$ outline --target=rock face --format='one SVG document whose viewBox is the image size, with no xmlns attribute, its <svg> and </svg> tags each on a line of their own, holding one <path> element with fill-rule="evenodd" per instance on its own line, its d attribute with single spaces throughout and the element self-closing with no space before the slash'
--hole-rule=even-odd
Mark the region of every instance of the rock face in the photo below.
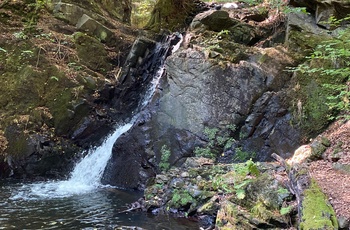
<svg viewBox="0 0 350 230">
<path fill-rule="evenodd" d="M 327 28 L 328 30 L 331 26 L 329 22 L 331 16 L 336 17 L 334 18 L 340 19 L 345 17 L 349 15 L 350 11 L 350 5 L 349 1 L 345 0 L 315 0 L 309 1 L 299 0 L 295 0 L 291 2 L 293 5 L 306 7 L 310 10 L 315 12 L 316 23 L 321 26 Z"/>
<path fill-rule="evenodd" d="M 294 82 L 290 82 L 292 74 L 285 71 L 286 67 L 294 66 L 299 58 L 307 54 L 328 33 L 315 25 L 310 15 L 291 14 L 285 24 L 278 24 L 287 29 L 282 45 L 272 31 L 280 31 L 266 26 L 260 31 L 232 17 L 236 11 L 228 13 L 222 10 L 204 12 L 195 17 L 184 37 L 184 41 L 180 50 L 167 59 L 165 69 L 166 73 L 160 82 L 157 93 L 147 108 L 142 114 L 131 131 L 115 143 L 112 159 L 105 173 L 105 183 L 131 188 L 143 188 L 149 176 L 160 170 L 157 166 L 164 154 L 162 149 L 169 149 L 170 153 L 169 164 L 174 165 L 181 165 L 187 157 L 196 154 L 196 148 L 213 145 L 213 141 L 206 131 L 207 128 L 217 128 L 216 139 L 220 134 L 227 133 L 231 127 L 237 128 L 229 136 L 235 140 L 228 146 L 214 149 L 219 161 L 225 162 L 242 161 L 251 158 L 262 161 L 268 161 L 273 152 L 285 158 L 290 157 L 296 148 L 300 145 L 303 133 L 298 124 L 297 102 L 289 101 Z M 130 172 L 130 165 L 120 163 L 125 161 L 136 167 L 137 172 Z M 236 28 L 245 28 L 245 39 L 240 39 L 242 31 Z M 260 20 L 252 22 L 262 26 L 267 23 Z M 265 39 L 275 38 L 266 43 Z M 277 19 L 276 25 L 282 19 Z M 124 175 L 121 180 L 118 175 Z M 133 182 L 124 183 L 122 180 Z M 124 143 L 133 143 L 131 146 Z M 255 18 L 251 14 L 249 18 Z"/>
<path fill-rule="evenodd" d="M 237 127 L 233 137 L 237 140 L 233 146 L 223 154 L 222 161 L 243 160 L 238 158 L 238 150 L 246 152 L 245 158 L 254 158 L 258 160 L 268 160 L 272 152 L 276 152 L 283 156 L 288 156 L 300 142 L 298 130 L 290 126 L 292 116 L 284 99 L 285 93 L 277 91 L 283 88 L 290 78 L 291 74 L 283 72 L 286 66 L 292 65 L 293 59 L 287 55 L 283 47 L 260 49 L 256 49 L 254 53 L 238 56 L 236 65 L 221 59 L 223 50 L 209 51 L 204 48 L 190 44 L 198 44 L 198 40 L 190 38 L 196 34 L 196 30 L 189 31 L 185 38 L 188 48 L 184 47 L 167 59 L 165 68 L 166 74 L 162 79 L 156 95 L 148 108 L 143 113 L 131 131 L 116 142 L 114 147 L 112 159 L 105 173 L 104 182 L 129 188 L 142 188 L 146 181 L 147 176 L 157 171 L 156 165 L 160 162 L 162 154 L 162 147 L 170 148 L 170 164 L 181 164 L 187 157 L 192 155 L 196 146 L 204 146 L 208 141 L 204 129 L 217 127 L 221 130 L 226 130 L 232 125 Z M 244 46 L 238 46 L 234 52 L 244 52 Z M 130 172 L 131 165 L 136 167 L 134 172 Z M 225 16 L 227 20 L 227 14 L 219 13 Z M 134 143 L 128 146 L 124 143 Z M 201 32 L 203 27 L 198 27 Z M 123 180 L 132 182 L 124 183 Z M 124 162 L 133 162 L 128 164 Z"/>
</svg>

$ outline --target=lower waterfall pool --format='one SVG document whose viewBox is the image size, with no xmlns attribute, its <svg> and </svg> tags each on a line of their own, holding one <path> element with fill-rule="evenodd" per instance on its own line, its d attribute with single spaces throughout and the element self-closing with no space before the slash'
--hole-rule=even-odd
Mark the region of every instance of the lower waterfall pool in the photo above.
<svg viewBox="0 0 350 230">
<path fill-rule="evenodd" d="M 177 218 L 162 215 L 156 216 L 152 214 L 139 211 L 125 212 L 128 208 L 127 204 L 134 202 L 143 195 L 139 192 L 125 191 L 109 187 L 99 188 L 88 192 L 69 195 L 52 196 L 47 186 L 48 182 L 42 183 L 24 184 L 5 181 L 0 181 L 0 229 L 84 229 L 88 230 L 97 229 L 129 229 L 138 230 L 142 229 L 162 230 L 175 229 L 180 230 L 195 229 L 199 229 L 198 223 L 182 218 Z"/>
</svg>

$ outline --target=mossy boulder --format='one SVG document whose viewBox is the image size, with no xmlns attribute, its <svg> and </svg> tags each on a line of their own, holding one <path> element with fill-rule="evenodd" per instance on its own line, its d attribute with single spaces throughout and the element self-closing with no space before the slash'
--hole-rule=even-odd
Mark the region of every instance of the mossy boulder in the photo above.
<svg viewBox="0 0 350 230">
<path fill-rule="evenodd" d="M 317 26 L 314 21 L 314 17 L 311 15 L 300 13 L 290 13 L 288 17 L 285 44 L 289 49 L 289 50 L 294 52 L 298 58 L 303 58 L 312 52 L 314 47 L 321 43 L 326 37 L 331 38 L 327 31 Z"/>
<path fill-rule="evenodd" d="M 156 3 L 151 14 L 151 18 L 145 27 L 145 29 L 155 31 L 160 31 L 161 29 L 176 30 L 184 28 L 188 22 L 188 17 L 196 11 L 196 2 L 188 0 L 176 1 L 160 0 L 156 2 Z"/>
<path fill-rule="evenodd" d="M 212 216 L 216 217 L 216 226 L 220 229 L 241 229 L 247 227 L 258 227 L 265 226 L 286 227 L 288 221 L 285 215 L 279 213 L 283 203 L 287 201 L 290 196 L 289 192 L 277 181 L 269 174 L 275 170 L 275 166 L 267 164 L 265 165 L 257 165 L 251 161 L 240 164 L 226 164 L 204 165 L 201 164 L 205 158 L 188 158 L 181 169 L 177 168 L 172 168 L 165 174 L 157 175 L 153 185 L 148 186 L 145 191 L 145 207 L 149 210 L 160 210 L 178 213 L 185 215 L 189 215 Z"/>
<path fill-rule="evenodd" d="M 71 62 L 72 66 L 77 69 L 84 68 L 80 64 L 85 66 L 94 71 L 104 73 L 104 74 L 112 69 L 112 66 L 108 58 L 108 54 L 103 44 L 95 38 L 80 32 L 76 32 L 73 36 L 80 62 L 78 63 Z"/>
<path fill-rule="evenodd" d="M 335 212 L 330 204 L 327 200 L 327 197 L 323 193 L 320 188 L 315 181 L 312 181 L 311 186 L 304 191 L 304 199 L 302 203 L 302 217 L 300 225 L 300 230 L 323 229 L 339 229 L 338 223 Z"/>
</svg>

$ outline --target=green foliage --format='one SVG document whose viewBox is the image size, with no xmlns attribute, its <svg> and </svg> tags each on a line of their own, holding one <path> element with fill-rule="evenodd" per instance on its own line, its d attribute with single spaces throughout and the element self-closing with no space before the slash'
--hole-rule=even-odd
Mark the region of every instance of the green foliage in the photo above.
<svg viewBox="0 0 350 230">
<path fill-rule="evenodd" d="M 68 62 L 68 67 L 75 70 L 76 71 L 82 70 L 84 68 L 82 66 L 74 62 L 70 62 L 69 64 Z"/>
<path fill-rule="evenodd" d="M 23 39 L 24 40 L 28 38 L 28 34 L 27 36 L 26 33 L 23 31 L 19 31 L 21 32 L 16 32 L 13 34 L 15 38 L 19 39 Z"/>
<path fill-rule="evenodd" d="M 246 196 L 245 188 L 252 182 L 252 178 L 246 176 L 250 175 L 255 176 L 259 176 L 260 172 L 256 164 L 252 160 L 248 160 L 245 164 L 236 164 L 233 172 L 228 173 L 223 175 L 217 175 L 211 179 L 211 182 L 213 190 L 221 191 L 227 193 L 235 193 L 237 199 L 241 200 L 245 198 Z"/>
<path fill-rule="evenodd" d="M 265 206 L 263 202 L 261 201 L 259 201 L 252 207 L 251 212 L 255 216 L 261 219 L 266 219 L 266 217 L 267 211 Z"/>
<path fill-rule="evenodd" d="M 245 175 L 251 174 L 255 176 L 256 176 L 260 175 L 260 171 L 259 171 L 258 167 L 255 162 L 254 163 L 251 159 L 246 162 L 247 163 L 241 164 L 236 164 L 234 170 L 236 173 L 242 176 L 247 176 Z"/>
<path fill-rule="evenodd" d="M 280 187 L 277 192 L 280 194 L 285 194 L 290 192 L 287 190 L 287 189 Z"/>
<path fill-rule="evenodd" d="M 324 20 L 322 23 L 329 26 L 331 28 L 335 28 L 341 26 L 342 23 L 347 21 L 350 20 L 350 16 L 344 17 L 346 18 L 338 19 L 333 15 L 331 15 L 328 20 L 329 21 L 324 22 Z"/>
<path fill-rule="evenodd" d="M 234 125 L 228 125 L 225 130 L 220 132 L 221 131 L 217 128 L 211 128 L 205 127 L 204 132 L 204 133 L 208 140 L 208 142 L 205 147 L 196 147 L 194 151 L 195 155 L 210 158 L 215 158 L 221 153 L 227 150 L 232 147 L 232 146 L 235 141 L 230 135 L 236 128 Z"/>
<path fill-rule="evenodd" d="M 58 82 L 59 81 L 58 77 L 54 76 L 51 76 L 50 79 L 53 80 L 57 81 Z"/>
<path fill-rule="evenodd" d="M 0 46 L 0 51 L 7 53 L 7 50 L 6 50 L 1 47 Z"/>
<path fill-rule="evenodd" d="M 145 26 L 149 20 L 151 16 L 151 13 L 156 1 L 154 0 L 133 0 L 132 5 L 133 3 L 133 7 L 131 19 L 133 25 L 139 28 L 141 28 Z"/>
<path fill-rule="evenodd" d="M 170 206 L 172 207 L 179 208 L 188 204 L 195 202 L 195 200 L 190 194 L 187 190 L 184 190 L 174 189 L 172 195 L 172 197 L 169 203 Z"/>
<path fill-rule="evenodd" d="M 36 29 L 36 25 L 40 17 L 40 14 L 41 12 L 44 8 L 46 4 L 46 0 L 35 0 L 34 2 L 30 3 L 27 5 L 30 11 L 26 18 L 25 27 L 23 32 L 26 34 L 30 34 L 34 33 Z"/>
<path fill-rule="evenodd" d="M 243 151 L 241 147 L 237 147 L 236 149 L 235 147 L 235 155 L 233 159 L 234 161 L 239 162 L 243 162 L 248 160 L 252 158 L 254 159 L 256 157 L 256 153 L 255 152 L 251 152 Z"/>
<path fill-rule="evenodd" d="M 260 172 L 256 164 L 251 160 L 251 159 L 247 161 L 246 164 L 246 165 L 248 169 L 249 174 L 256 176 L 259 176 Z"/>
<path fill-rule="evenodd" d="M 280 210 L 280 214 L 282 215 L 286 215 L 290 213 L 293 209 L 293 206 L 288 206 L 286 207 L 282 207 Z"/>
<path fill-rule="evenodd" d="M 167 146 L 165 145 L 163 145 L 161 149 L 161 160 L 159 164 L 159 168 L 163 171 L 167 171 L 170 167 L 169 159 L 171 154 L 171 152 Z"/>
<path fill-rule="evenodd" d="M 244 164 L 237 164 L 235 168 L 235 172 L 240 175 L 244 177 L 243 178 L 239 184 L 237 181 L 234 187 L 236 192 L 237 199 L 244 199 L 245 197 L 245 188 L 252 180 L 247 178 L 246 176 L 248 175 L 259 176 L 260 174 L 260 172 L 257 165 L 250 159 Z"/>
<path fill-rule="evenodd" d="M 320 92 L 324 95 L 324 104 L 328 106 L 325 112 L 328 116 L 328 119 L 332 119 L 337 118 L 332 114 L 336 113 L 343 117 L 349 118 L 350 107 L 349 103 L 350 99 L 350 42 L 349 29 L 347 29 L 338 33 L 338 34 L 335 38 L 325 41 L 318 45 L 310 56 L 306 57 L 308 61 L 291 70 L 301 73 L 303 77 L 315 79 L 315 85 L 320 88 Z M 316 111 L 322 104 L 318 103 L 319 105 L 315 108 L 310 108 L 308 109 L 315 113 L 311 114 L 302 114 L 307 116 L 312 115 L 316 116 L 319 113 Z M 321 99 L 320 95 L 314 95 L 313 99 L 317 100 Z M 313 105 L 309 102 L 309 107 Z M 308 92 L 315 92 L 314 90 Z M 321 120 L 324 117 L 320 117 Z"/>
<path fill-rule="evenodd" d="M 294 13 L 300 13 L 307 14 L 306 7 L 294 7 L 287 6 L 283 9 L 283 13 L 285 14 Z"/>
</svg>

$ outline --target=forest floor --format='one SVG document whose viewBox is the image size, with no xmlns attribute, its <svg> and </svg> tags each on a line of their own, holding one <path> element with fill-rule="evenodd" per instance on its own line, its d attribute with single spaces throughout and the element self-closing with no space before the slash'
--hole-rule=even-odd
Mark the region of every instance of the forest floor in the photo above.
<svg viewBox="0 0 350 230">
<path fill-rule="evenodd" d="M 312 177 L 317 180 L 318 183 L 323 190 L 327 195 L 338 217 L 344 217 L 349 220 L 350 218 L 350 121 L 345 122 L 339 121 L 331 125 L 322 135 L 330 139 L 331 145 L 326 151 L 322 160 L 312 162 L 310 166 L 310 172 Z"/>
</svg>

